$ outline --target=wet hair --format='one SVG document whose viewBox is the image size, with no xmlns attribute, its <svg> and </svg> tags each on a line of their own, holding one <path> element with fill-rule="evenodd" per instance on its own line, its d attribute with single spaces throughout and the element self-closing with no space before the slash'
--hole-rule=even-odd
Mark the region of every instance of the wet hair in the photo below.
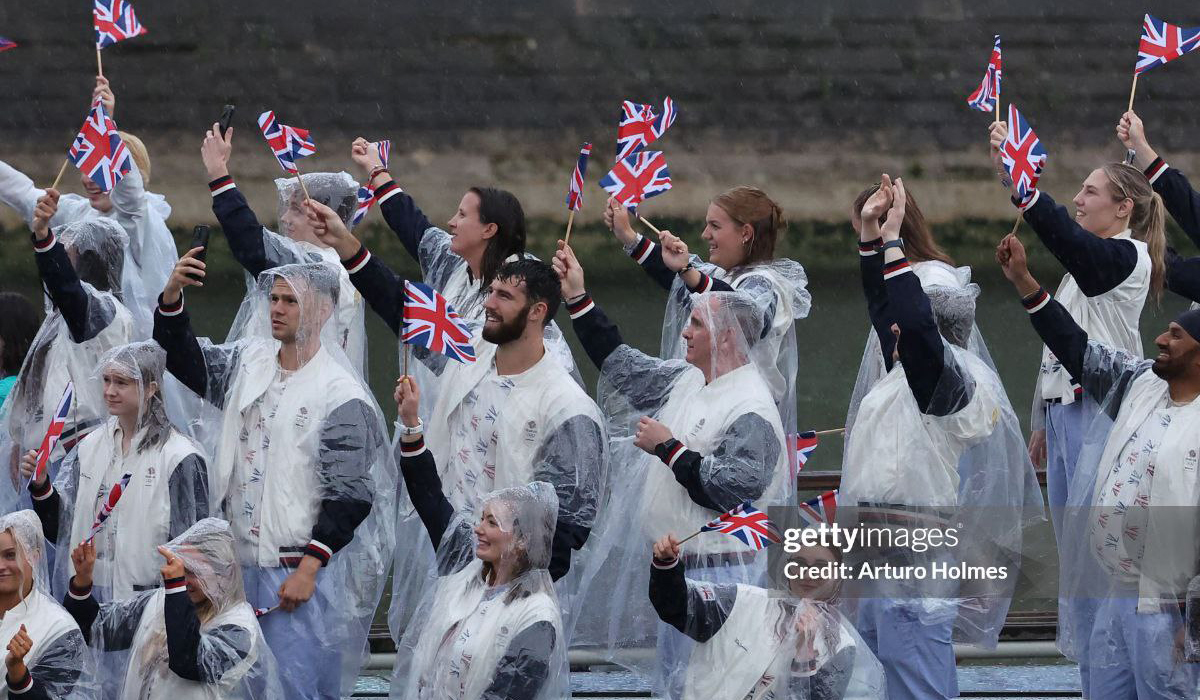
<svg viewBox="0 0 1200 700">
<path fill-rule="evenodd" d="M 0 340 L 3 346 L 0 355 L 0 372 L 4 375 L 14 375 L 18 373 L 41 324 L 36 308 L 24 295 L 11 292 L 0 293 Z"/>
<path fill-rule="evenodd" d="M 1165 222 L 1166 217 L 1165 206 L 1160 195 L 1154 191 L 1144 173 L 1135 167 L 1122 163 L 1108 163 L 1101 168 L 1109 181 L 1109 189 L 1114 201 L 1118 202 L 1124 199 L 1130 199 L 1134 206 L 1129 218 L 1129 227 L 1132 232 L 1132 237 L 1146 243 L 1151 261 L 1150 289 L 1156 301 L 1161 301 L 1165 280 L 1165 253 L 1166 245 Z"/>
<path fill-rule="evenodd" d="M 954 260 L 936 243 L 931 229 L 921 211 L 913 191 L 906 186 L 906 201 L 904 218 L 901 224 L 900 234 L 904 241 L 904 253 L 909 262 L 925 262 L 935 260 L 954 266 Z M 856 198 L 853 205 L 855 212 L 860 212 L 868 199 L 879 190 L 880 184 L 876 183 L 861 192 Z M 880 221 L 886 220 L 886 214 Z"/>
<path fill-rule="evenodd" d="M 138 425 L 138 429 L 145 428 L 146 432 L 135 448 L 140 453 L 151 448 L 165 444 L 170 435 L 173 426 L 166 413 L 162 395 L 162 381 L 161 368 L 155 368 L 151 362 L 139 363 L 139 377 L 129 377 L 139 381 L 139 386 L 143 391 L 152 382 L 157 383 L 158 388 L 148 399 Z M 120 370 L 116 373 L 127 376 L 125 363 L 115 362 L 108 365 L 105 369 L 111 368 Z"/>
<path fill-rule="evenodd" d="M 753 233 L 742 264 L 747 265 L 774 259 L 777 240 L 786 226 L 782 210 L 764 191 L 756 187 L 743 185 L 732 188 L 714 198 L 711 202 L 721 208 L 739 226 L 750 225 Z"/>
<path fill-rule="evenodd" d="M 528 302 L 527 308 L 538 302 L 546 303 L 547 312 L 542 325 L 548 325 L 553 319 L 562 301 L 561 284 L 551 265 L 539 260 L 529 258 L 505 263 L 496 273 L 494 279 L 514 282 L 523 281 Z"/>
<path fill-rule="evenodd" d="M 508 191 L 496 188 L 475 186 L 467 190 L 479 198 L 478 214 L 480 222 L 484 224 L 495 224 L 497 228 L 496 232 L 488 241 L 482 260 L 480 274 L 482 283 L 485 288 L 496 277 L 508 258 L 513 255 L 523 256 L 526 244 L 526 220 L 524 211 L 518 199 Z"/>
</svg>

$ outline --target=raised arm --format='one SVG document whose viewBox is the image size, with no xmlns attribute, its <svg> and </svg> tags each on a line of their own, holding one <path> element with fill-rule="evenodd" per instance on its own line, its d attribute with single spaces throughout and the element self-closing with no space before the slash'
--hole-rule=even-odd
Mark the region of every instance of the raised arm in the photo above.
<svg viewBox="0 0 1200 700">
<path fill-rule="evenodd" d="M 1123 114 L 1116 128 L 1117 137 L 1127 148 L 1135 152 L 1134 165 L 1141 168 L 1154 189 L 1162 198 L 1168 212 L 1194 244 L 1200 245 L 1200 194 L 1195 191 L 1181 171 L 1170 167 L 1148 143 L 1143 123 L 1136 113 L 1131 110 Z"/>
<path fill-rule="evenodd" d="M 202 348 L 192 329 L 188 312 L 184 305 L 183 288 L 187 286 L 203 286 L 206 264 L 194 257 L 202 248 L 194 248 L 186 253 L 177 263 L 160 297 L 154 316 L 153 339 L 166 350 L 166 369 L 182 383 L 199 396 L 219 408 L 223 407 L 227 387 L 232 378 L 231 366 L 235 360 L 233 350 L 210 347 L 207 351 Z"/>
<path fill-rule="evenodd" d="M 883 242 L 880 226 L 883 216 L 890 209 L 893 199 L 893 187 L 889 174 L 883 173 L 879 188 L 868 198 L 861 211 L 851 211 L 851 221 L 859 237 L 859 256 L 861 281 L 871 324 L 879 341 L 885 367 L 890 370 L 893 363 L 893 352 L 895 345 L 895 336 L 890 327 L 894 321 L 889 310 L 887 291 L 884 281 L 885 270 L 883 253 L 879 249 Z"/>
<path fill-rule="evenodd" d="M 420 398 L 420 389 L 413 378 L 405 376 L 398 380 L 394 393 L 399 415 L 399 461 L 402 475 L 411 501 L 427 531 L 434 550 L 438 549 L 449 525 L 454 516 L 454 508 L 444 494 L 434 457 L 424 443 L 418 411 Z"/>
<path fill-rule="evenodd" d="M 679 542 L 671 533 L 654 543 L 649 582 L 649 598 L 660 619 L 698 642 L 707 642 L 721 629 L 733 608 L 737 593 L 737 585 L 687 581 L 685 577 L 685 568 L 679 557 Z"/>
<path fill-rule="evenodd" d="M 25 626 L 21 625 L 16 634 L 8 643 L 6 684 L 7 688 L 6 697 L 40 700 L 55 700 L 71 697 L 86 662 L 86 646 L 79 630 L 73 629 L 44 644 L 36 660 L 25 666 L 24 655 L 30 651 L 35 640 L 28 633 Z M 18 650 L 23 654 L 20 658 L 16 657 Z"/>
<path fill-rule="evenodd" d="M 213 211 L 235 258 L 250 275 L 255 276 L 265 270 L 285 264 L 304 262 L 290 256 L 282 246 L 272 246 L 269 252 L 264 239 L 264 229 L 229 173 L 228 164 L 232 149 L 233 127 L 228 128 L 222 137 L 218 124 L 214 123 L 211 129 L 207 131 L 201 147 L 201 154 L 208 175 Z"/>
<path fill-rule="evenodd" d="M 611 197 L 606 202 L 604 216 L 605 223 L 622 245 L 626 253 L 632 257 L 649 277 L 665 290 L 670 290 L 676 274 L 664 264 L 661 248 L 646 238 L 636 233 L 632 227 L 628 209 Z"/>
<path fill-rule="evenodd" d="M 377 147 L 360 136 L 352 143 L 351 157 L 363 173 L 363 180 L 372 188 L 384 219 L 414 260 L 420 261 L 419 251 L 421 241 L 427 231 L 434 227 L 412 198 L 400 188 L 382 162 Z"/>
<path fill-rule="evenodd" d="M 655 419 L 643 418 L 634 442 L 638 447 L 657 456 L 673 473 L 677 482 L 686 489 L 692 501 L 701 506 L 717 512 L 724 512 L 747 500 L 756 500 L 763 496 L 772 482 L 783 448 L 771 424 L 763 417 L 754 413 L 745 413 L 735 419 L 726 430 L 714 451 L 707 456 L 690 449 Z"/>
<path fill-rule="evenodd" d="M 203 632 L 198 615 L 188 595 L 182 560 L 164 547 L 159 547 L 159 551 L 168 561 L 162 568 L 164 588 L 164 623 L 167 640 L 168 666 L 173 673 L 187 680 L 212 685 L 220 683 L 225 673 L 236 666 L 249 656 L 253 646 L 253 632 L 247 628 L 231 624 L 220 625 Z"/>
<path fill-rule="evenodd" d="M 114 319 L 116 310 L 106 303 L 94 298 L 85 290 L 65 249 L 50 229 L 49 222 L 57 212 L 59 196 L 58 190 L 50 189 L 38 200 L 31 227 L 36 262 L 43 285 L 54 305 L 61 312 L 73 342 L 82 343 L 95 337 Z"/>
</svg>

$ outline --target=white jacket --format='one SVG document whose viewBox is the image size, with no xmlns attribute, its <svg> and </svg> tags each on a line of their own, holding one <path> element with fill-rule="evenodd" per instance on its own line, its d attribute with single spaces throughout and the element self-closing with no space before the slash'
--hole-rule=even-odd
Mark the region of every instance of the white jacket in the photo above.
<svg viewBox="0 0 1200 700">
<path fill-rule="evenodd" d="M 11 640 L 23 624 L 33 644 L 24 661 L 27 668 L 34 668 L 45 651 L 64 635 L 74 631 L 80 631 L 78 625 L 63 607 L 35 588 L 21 603 L 0 617 L 0 638 Z M 1 683 L 0 688 L 0 698 L 18 698 L 23 696 L 10 694 L 7 683 Z"/>
</svg>

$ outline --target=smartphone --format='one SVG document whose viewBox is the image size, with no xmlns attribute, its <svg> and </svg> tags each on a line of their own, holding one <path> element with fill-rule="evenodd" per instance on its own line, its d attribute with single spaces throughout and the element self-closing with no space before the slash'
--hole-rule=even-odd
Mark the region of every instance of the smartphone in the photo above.
<svg viewBox="0 0 1200 700">
<path fill-rule="evenodd" d="M 194 257 L 202 262 L 206 260 L 207 247 L 209 243 L 211 231 L 210 227 L 206 225 L 198 225 L 194 227 L 191 243 L 188 249 L 190 250 L 198 247 L 203 248 Z M 200 279 L 194 275 L 188 275 L 195 279 Z"/>
<path fill-rule="evenodd" d="M 234 105 L 230 104 L 226 104 L 219 120 L 219 126 L 220 134 L 223 138 L 226 132 L 229 128 L 236 109 Z"/>
</svg>

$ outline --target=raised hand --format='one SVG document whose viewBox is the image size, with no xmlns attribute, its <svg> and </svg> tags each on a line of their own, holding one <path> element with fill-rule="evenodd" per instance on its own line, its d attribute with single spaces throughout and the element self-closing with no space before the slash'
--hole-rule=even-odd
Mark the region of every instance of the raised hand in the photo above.
<svg viewBox="0 0 1200 700">
<path fill-rule="evenodd" d="M 880 227 L 880 234 L 885 242 L 896 240 L 900 237 L 900 232 L 906 209 L 906 194 L 902 178 L 897 178 L 892 189 L 891 204 L 887 214 L 887 219 Z"/>
<path fill-rule="evenodd" d="M 1158 156 L 1149 144 L 1145 134 L 1143 122 L 1134 111 L 1130 110 L 1123 114 L 1116 127 L 1116 133 L 1118 138 L 1126 148 L 1135 151 L 1134 164 L 1141 169 L 1148 167 Z"/>
<path fill-rule="evenodd" d="M 205 248 L 197 247 L 190 250 L 181 257 L 176 264 L 162 292 L 162 300 L 164 304 L 172 305 L 178 301 L 184 287 L 193 286 L 202 287 L 205 274 L 206 263 L 195 257 Z"/>
<path fill-rule="evenodd" d="M 183 577 L 185 573 L 185 567 L 182 559 L 176 554 L 164 546 L 158 546 L 157 550 L 160 555 L 164 557 L 165 561 L 164 565 L 160 568 L 160 573 L 164 581 L 176 578 Z"/>
<path fill-rule="evenodd" d="M 23 623 L 16 634 L 12 637 L 7 646 L 7 655 L 5 659 L 7 678 L 11 684 L 25 678 L 29 671 L 24 662 L 25 657 L 34 645 Z"/>
<path fill-rule="evenodd" d="M 989 138 L 990 154 L 998 179 L 1003 187 L 1010 189 L 1014 196 L 1019 195 L 1014 182 L 1004 166 L 1001 151 L 1008 134 L 1008 125 L 1001 121 L 994 121 L 989 128 Z"/>
<path fill-rule="evenodd" d="M 1016 235 L 1010 233 L 999 244 L 996 251 L 996 260 L 1001 266 L 1004 274 L 1022 296 L 1027 296 L 1037 291 L 1039 285 L 1029 272 L 1026 252 L 1022 243 Z"/>
<path fill-rule="evenodd" d="M 369 175 L 370 171 L 376 167 L 380 167 L 383 165 L 377 148 L 373 143 L 362 137 L 358 137 L 352 142 L 351 151 L 351 158 L 362 170 L 365 175 Z"/>
<path fill-rule="evenodd" d="M 338 214 L 324 204 L 308 199 L 305 203 L 307 218 L 313 228 L 315 234 L 320 241 L 334 250 L 342 260 L 347 260 L 359 251 L 361 244 L 350 232 Z"/>
<path fill-rule="evenodd" d="M 110 117 L 113 117 L 115 112 L 115 95 L 112 90 L 108 79 L 103 76 L 97 76 L 93 94 L 93 102 L 99 100 Z"/>
<path fill-rule="evenodd" d="M 29 450 L 20 457 L 19 472 L 22 479 L 30 479 L 36 469 L 37 461 L 37 451 L 33 450 Z M 48 474 L 45 470 L 41 476 L 41 480 L 37 482 L 31 482 L 30 486 L 39 489 L 43 489 L 48 479 Z"/>
<path fill-rule="evenodd" d="M 394 392 L 394 398 L 396 402 L 399 416 L 407 427 L 416 427 L 420 422 L 418 411 L 420 399 L 420 392 L 419 387 L 412 376 L 406 375 L 398 378 Z"/>
<path fill-rule="evenodd" d="M 34 212 L 31 229 L 39 241 L 48 237 L 50 231 L 49 222 L 57 212 L 60 195 L 57 189 L 50 188 L 38 199 Z"/>
<path fill-rule="evenodd" d="M 71 559 L 75 573 L 71 582 L 74 587 L 82 590 L 91 588 L 93 580 L 93 575 L 96 559 L 95 544 L 89 541 L 79 544 L 71 553 Z"/>
<path fill-rule="evenodd" d="M 880 220 L 890 207 L 892 203 L 893 193 L 892 181 L 887 173 L 882 173 L 879 189 L 870 196 L 864 204 L 861 210 L 852 213 L 852 220 L 856 221 L 855 226 L 860 235 L 860 240 L 865 242 L 874 240 L 880 236 L 879 230 Z"/>
<path fill-rule="evenodd" d="M 234 127 L 229 127 L 222 137 L 219 122 L 214 122 L 211 129 L 207 130 L 201 146 L 201 155 L 209 179 L 213 180 L 229 175 L 228 164 L 232 150 L 232 140 Z"/>
<path fill-rule="evenodd" d="M 680 541 L 672 534 L 669 533 L 653 543 L 653 558 L 661 562 L 671 562 L 678 558 L 680 550 Z"/>
<path fill-rule="evenodd" d="M 689 250 L 687 244 L 668 230 L 664 230 L 659 233 L 662 258 L 666 267 L 672 271 L 678 273 L 686 267 L 690 260 Z"/>
<path fill-rule="evenodd" d="M 603 216 L 606 225 L 623 245 L 630 246 L 636 241 L 637 235 L 631 224 L 628 209 L 611 196 L 607 201 Z"/>
<path fill-rule="evenodd" d="M 559 277 L 563 298 L 568 301 L 584 294 L 585 290 L 584 272 L 573 252 L 572 248 L 559 239 L 558 248 L 551 263 Z"/>
<path fill-rule="evenodd" d="M 654 450 L 656 446 L 674 437 L 669 428 L 659 421 L 648 416 L 644 416 L 639 421 L 634 441 L 635 446 L 650 454 L 654 454 Z"/>
</svg>

